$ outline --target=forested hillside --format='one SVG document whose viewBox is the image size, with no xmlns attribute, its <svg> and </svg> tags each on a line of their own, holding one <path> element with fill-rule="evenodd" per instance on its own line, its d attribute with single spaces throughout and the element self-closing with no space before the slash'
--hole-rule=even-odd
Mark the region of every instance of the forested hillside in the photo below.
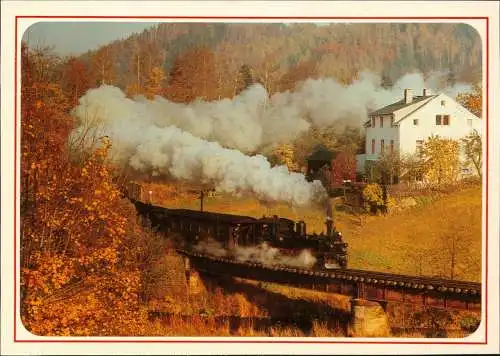
<svg viewBox="0 0 500 356">
<path fill-rule="evenodd" d="M 335 82 L 313 84 L 301 92 L 303 96 L 294 100 L 308 106 L 307 100 L 321 101 L 313 115 L 321 116 L 328 112 L 336 112 L 338 117 L 304 132 L 292 141 L 284 142 L 293 144 L 294 160 L 300 167 L 316 145 L 321 144 L 336 151 L 355 150 L 362 148 L 362 134 L 359 126 L 366 114 L 359 110 L 374 109 L 379 105 L 361 97 L 374 93 L 375 89 L 367 86 L 355 93 L 345 91 L 346 99 L 339 92 L 334 92 L 336 83 L 342 85 L 351 84 L 367 71 L 380 77 L 381 83 L 375 84 L 389 89 L 406 74 L 418 72 L 435 87 L 443 88 L 457 83 L 478 84 L 481 79 L 481 39 L 472 27 L 464 24 L 333 24 L 318 26 L 314 24 L 298 24 L 190 23 L 163 23 L 123 40 L 117 41 L 77 57 L 53 59 L 52 80 L 59 82 L 74 108 L 87 90 L 105 84 L 118 87 L 131 97 L 141 94 L 150 99 L 157 95 L 178 103 L 188 103 L 200 99 L 207 101 L 233 98 L 254 83 L 261 83 L 267 91 L 267 95 L 297 89 L 297 84 L 307 79 L 329 78 Z M 276 163 L 284 160 L 272 157 L 275 147 L 265 145 L 258 150 Z M 343 102 L 350 102 L 350 108 L 342 111 L 340 107 Z M 398 88 L 393 94 L 394 100 L 401 94 Z M 281 107 L 286 108 L 285 102 L 283 98 Z"/>
<path fill-rule="evenodd" d="M 209 89 L 196 92 L 207 98 L 228 97 L 234 95 L 245 81 L 260 80 L 271 93 L 292 88 L 295 83 L 308 77 L 331 77 L 343 83 L 350 83 L 360 70 L 369 70 L 382 75 L 385 84 L 389 85 L 404 74 L 414 70 L 427 74 L 433 71 L 449 71 L 449 84 L 459 81 L 474 83 L 480 79 L 481 67 L 481 48 L 480 37 L 470 26 L 462 24 L 333 24 L 322 26 L 311 24 L 240 24 L 218 23 L 181 24 L 164 23 L 122 41 L 117 41 L 94 52 L 90 52 L 82 57 L 94 73 L 93 83 L 107 82 L 133 92 L 162 83 L 172 83 L 171 97 L 179 101 L 192 99 L 190 92 L 179 96 L 173 88 L 181 79 L 190 80 Z"/>
</svg>

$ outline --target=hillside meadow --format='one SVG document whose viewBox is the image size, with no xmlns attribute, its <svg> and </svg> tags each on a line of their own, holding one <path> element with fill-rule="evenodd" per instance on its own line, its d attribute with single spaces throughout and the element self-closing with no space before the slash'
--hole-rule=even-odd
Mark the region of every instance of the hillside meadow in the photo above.
<svg viewBox="0 0 500 356">
<path fill-rule="evenodd" d="M 481 281 L 482 203 L 481 186 L 472 186 L 448 194 L 414 197 L 418 205 L 392 214 L 382 215 L 366 215 L 361 218 L 342 210 L 338 203 L 334 215 L 335 225 L 349 244 L 349 268 L 417 275 L 435 276 L 460 280 Z M 306 223 L 308 233 L 325 231 L 324 221 L 325 215 L 321 209 L 292 208 L 282 204 L 265 205 L 254 199 L 220 195 L 204 198 L 204 211 L 226 213 L 258 217 L 276 215 L 296 220 L 303 219 Z M 161 200 L 161 186 L 152 184 L 147 189 L 153 190 L 153 203 L 171 208 L 183 208 L 199 210 L 200 202 L 196 195 L 192 194 L 174 199 L 165 198 Z"/>
</svg>

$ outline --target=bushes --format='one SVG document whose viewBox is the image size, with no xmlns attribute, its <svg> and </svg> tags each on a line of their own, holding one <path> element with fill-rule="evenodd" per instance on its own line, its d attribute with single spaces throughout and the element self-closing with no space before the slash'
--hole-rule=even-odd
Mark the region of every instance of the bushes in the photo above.
<svg viewBox="0 0 500 356">
<path fill-rule="evenodd" d="M 385 213 L 391 210 L 395 206 L 395 202 L 392 198 L 388 197 L 387 193 L 380 185 L 376 184 L 368 184 L 363 190 L 362 195 L 365 203 L 365 207 L 372 213 L 376 213 L 381 212 Z"/>
<path fill-rule="evenodd" d="M 107 160 L 110 142 L 104 139 L 100 148 L 87 152 L 78 163 L 72 160 L 67 150 L 68 137 L 73 121 L 67 114 L 69 107 L 68 99 L 58 85 L 49 78 L 35 75 L 48 65 L 43 53 L 33 53 L 23 47 L 22 56 L 23 73 L 21 91 L 22 143 L 22 181 L 21 185 L 22 221 L 20 250 L 21 254 L 21 316 L 24 326 L 33 333 L 39 335 L 139 335 L 147 320 L 146 310 L 140 298 L 143 281 L 143 260 L 145 236 L 131 225 L 129 217 L 136 215 L 130 204 L 123 201 L 119 190 L 113 179 L 113 171 Z"/>
<path fill-rule="evenodd" d="M 471 333 L 473 333 L 479 327 L 480 321 L 481 321 L 479 316 L 477 315 L 469 314 L 471 315 L 466 315 L 462 317 L 459 321 L 460 328 L 465 331 Z"/>
</svg>

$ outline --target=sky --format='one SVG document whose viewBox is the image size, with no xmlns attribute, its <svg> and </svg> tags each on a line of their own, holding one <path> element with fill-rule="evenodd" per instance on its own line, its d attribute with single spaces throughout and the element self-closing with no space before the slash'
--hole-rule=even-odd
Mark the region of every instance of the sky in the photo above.
<svg viewBox="0 0 500 356">
<path fill-rule="evenodd" d="M 102 45 L 107 44 L 115 40 L 126 38 L 135 32 L 141 32 L 145 29 L 153 26 L 157 23 L 151 22 L 83 22 L 39 22 L 32 25 L 27 29 L 23 36 L 23 40 L 27 42 L 31 47 L 44 46 L 53 46 L 55 52 L 61 55 L 77 55 L 87 51 L 96 49 Z"/>
<path fill-rule="evenodd" d="M 25 41 L 32 47 L 42 47 L 49 46 L 54 47 L 54 52 L 60 55 L 78 55 L 98 48 L 115 40 L 127 38 L 134 33 L 139 33 L 146 29 L 158 24 L 158 22 L 88 22 L 76 21 L 74 22 L 39 22 L 32 25 L 27 29 L 23 35 L 23 41 Z M 327 24 L 315 23 L 318 25 L 325 25 Z"/>
</svg>

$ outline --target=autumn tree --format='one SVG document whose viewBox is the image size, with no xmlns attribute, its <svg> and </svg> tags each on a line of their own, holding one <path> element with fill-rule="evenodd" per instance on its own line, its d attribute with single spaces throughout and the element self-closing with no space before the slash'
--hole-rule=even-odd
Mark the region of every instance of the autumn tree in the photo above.
<svg viewBox="0 0 500 356">
<path fill-rule="evenodd" d="M 21 83 L 21 121 L 22 125 L 21 158 L 21 241 L 20 245 L 21 267 L 21 318 L 27 329 L 37 335 L 136 335 L 142 332 L 147 317 L 140 303 L 141 283 L 141 271 L 140 262 L 144 247 L 136 243 L 140 235 L 130 233 L 130 224 L 124 216 L 134 216 L 133 211 L 126 212 L 121 200 L 121 195 L 112 178 L 112 170 L 107 160 L 111 142 L 106 140 L 81 163 L 74 163 L 66 150 L 68 137 L 73 122 L 67 113 L 70 107 L 70 99 L 64 95 L 59 83 L 53 83 L 51 76 L 39 76 L 39 65 L 48 66 L 47 55 L 40 56 L 23 45 L 21 55 L 22 74 Z"/>
<path fill-rule="evenodd" d="M 165 85 L 167 78 L 163 68 L 159 67 L 153 67 L 145 84 L 144 92 L 147 98 L 152 99 L 156 96 L 163 96 L 165 89 Z"/>
<path fill-rule="evenodd" d="M 386 199 L 384 199 L 384 192 L 382 187 L 378 184 L 374 183 L 375 184 L 369 184 L 364 187 L 362 193 L 362 197 L 367 209 L 372 213 L 376 213 L 383 210 L 386 203 Z"/>
<path fill-rule="evenodd" d="M 290 172 L 295 171 L 299 169 L 298 165 L 295 160 L 294 153 L 293 145 L 289 144 L 280 144 L 274 149 L 274 153 L 278 159 L 279 164 L 283 164 L 286 165 Z"/>
<path fill-rule="evenodd" d="M 451 279 L 461 279 L 466 272 L 471 269 L 480 269 L 480 266 L 477 266 L 477 262 L 471 261 L 470 256 L 470 248 L 476 243 L 471 238 L 470 230 L 472 226 L 477 225 L 477 213 L 473 211 L 464 213 L 461 217 L 461 223 L 450 226 L 453 220 L 449 218 L 450 212 L 441 211 L 439 220 L 442 225 L 442 229 L 439 233 L 438 238 L 434 247 L 439 261 L 437 265 L 440 276 Z"/>
<path fill-rule="evenodd" d="M 401 179 L 409 183 L 414 183 L 423 179 L 424 168 L 422 156 L 418 153 L 406 153 L 401 155 L 400 168 L 401 175 Z"/>
<path fill-rule="evenodd" d="M 480 118 L 482 117 L 482 87 L 479 85 L 474 85 L 472 92 L 468 93 L 460 93 L 457 97 L 457 101 L 475 115 Z"/>
<path fill-rule="evenodd" d="M 65 63 L 65 70 L 63 80 L 63 89 L 66 93 L 71 99 L 71 105 L 74 106 L 78 103 L 79 98 L 91 87 L 90 74 L 86 63 L 81 60 L 74 57 L 72 57 Z"/>
<path fill-rule="evenodd" d="M 218 84 L 214 56 L 213 52 L 208 47 L 198 47 L 188 51 L 177 57 L 174 63 L 169 76 L 168 96 L 172 101 L 188 103 L 198 98 L 208 101 L 218 98 Z"/>
<path fill-rule="evenodd" d="M 440 184 L 449 184 L 454 182 L 457 180 L 460 167 L 459 152 L 459 145 L 458 141 L 437 136 L 430 136 L 424 143 L 422 148 L 423 166 L 424 175 L 429 182 Z"/>
<path fill-rule="evenodd" d="M 332 161 L 332 184 L 343 184 L 344 180 L 351 180 L 353 183 L 356 179 L 356 157 L 352 151 L 344 151 L 338 153 Z"/>
<path fill-rule="evenodd" d="M 423 248 L 415 247 L 407 252 L 404 257 L 411 261 L 411 263 L 415 268 L 415 276 L 424 276 L 425 267 L 429 265 L 429 258 L 436 249 L 431 248 Z"/>
<path fill-rule="evenodd" d="M 249 65 L 245 64 L 243 64 L 240 68 L 238 74 L 235 93 L 236 95 L 240 93 L 244 90 L 253 85 L 260 82 L 256 76 L 256 75 L 254 71 Z"/>
<path fill-rule="evenodd" d="M 70 104 L 64 96 L 60 86 L 53 83 L 50 75 L 43 74 L 47 67 L 53 64 L 50 53 L 35 51 L 31 51 L 27 46 L 23 45 L 21 58 L 23 67 L 21 82 L 21 107 L 22 149 L 23 153 L 21 165 L 22 172 L 21 199 L 21 208 L 36 204 L 37 193 L 42 186 L 46 186 L 52 178 L 60 172 L 52 157 L 64 155 L 65 140 L 71 129 L 71 122 L 65 113 L 70 110 Z"/>
<path fill-rule="evenodd" d="M 379 159 L 375 162 L 375 166 L 378 171 L 380 178 L 381 182 L 388 184 L 394 184 L 395 180 L 399 177 L 400 170 L 402 165 L 401 158 L 399 152 L 395 151 L 393 152 L 385 152 L 380 155 Z"/>
<path fill-rule="evenodd" d="M 473 132 L 461 140 L 463 145 L 466 160 L 465 163 L 467 166 L 473 165 L 477 173 L 480 178 L 482 177 L 482 138 L 478 131 L 474 130 Z"/>
<path fill-rule="evenodd" d="M 93 55 L 91 59 L 91 72 L 93 75 L 93 80 L 96 86 L 104 84 L 113 85 L 116 78 L 116 72 L 115 68 L 113 55 L 110 46 L 102 46 Z"/>
<path fill-rule="evenodd" d="M 126 91 L 128 96 L 133 97 L 143 93 L 144 89 L 144 82 L 143 77 L 145 76 L 146 68 L 146 55 L 137 47 L 136 50 L 131 58 L 129 66 L 131 72 L 134 73 L 134 78 L 133 82 L 128 84 Z"/>
<path fill-rule="evenodd" d="M 282 92 L 288 90 L 293 90 L 298 83 L 306 81 L 308 79 L 315 79 L 318 75 L 318 63 L 310 59 L 310 60 L 300 62 L 295 66 L 291 68 L 279 79 L 278 86 L 278 91 Z"/>
<path fill-rule="evenodd" d="M 255 68 L 255 73 L 256 71 L 258 77 L 262 82 L 267 91 L 271 95 L 277 91 L 277 85 L 280 75 L 281 77 L 280 71 L 279 54 L 276 50 L 272 50 L 274 51 L 264 54 L 262 59 Z"/>
</svg>

